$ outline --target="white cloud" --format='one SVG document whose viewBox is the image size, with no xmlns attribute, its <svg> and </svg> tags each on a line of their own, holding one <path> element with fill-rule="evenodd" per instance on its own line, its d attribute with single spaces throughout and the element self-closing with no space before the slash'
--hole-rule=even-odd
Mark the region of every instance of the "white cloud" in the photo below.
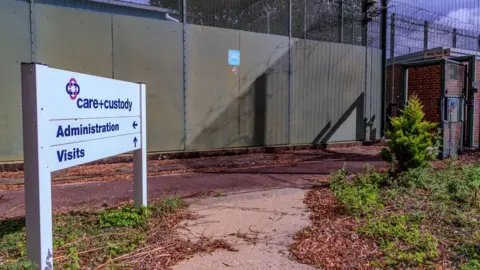
<svg viewBox="0 0 480 270">
<path fill-rule="evenodd" d="M 476 30 L 479 28 L 474 27 L 480 23 L 480 7 L 471 9 L 464 8 L 456 10 L 449 12 L 447 16 L 440 19 L 435 22 L 437 23 L 447 25 L 451 27 L 456 28 L 468 30 Z"/>
</svg>

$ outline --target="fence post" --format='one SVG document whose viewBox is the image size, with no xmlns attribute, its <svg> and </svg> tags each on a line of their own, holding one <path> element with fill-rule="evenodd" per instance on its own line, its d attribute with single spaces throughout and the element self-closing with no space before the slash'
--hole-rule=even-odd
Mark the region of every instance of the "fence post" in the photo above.
<svg viewBox="0 0 480 270">
<path fill-rule="evenodd" d="M 426 21 L 424 23 L 424 50 L 426 51 L 428 48 L 428 31 L 429 23 L 430 22 Z"/>
<path fill-rule="evenodd" d="M 36 62 L 36 44 L 35 35 L 36 31 L 35 30 L 35 0 L 30 0 L 29 3 L 29 11 L 30 31 L 30 52 L 31 62 Z"/>
<path fill-rule="evenodd" d="M 396 15 L 394 12 L 391 17 L 391 25 L 390 48 L 390 56 L 391 58 L 395 57 L 394 49 L 395 47 L 395 19 Z"/>
<path fill-rule="evenodd" d="M 291 100 L 292 84 L 292 0 L 289 0 L 288 3 L 288 39 L 288 47 L 289 45 L 288 52 L 289 61 L 288 68 L 288 98 L 287 96 L 288 104 L 288 125 L 287 132 L 288 144 L 290 145 L 292 141 L 291 130 L 291 122 L 292 104 Z M 306 40 L 306 13 L 304 13 L 304 29 L 305 31 L 304 36 Z M 305 10 L 306 8 L 306 1 L 308 0 L 305 0 Z"/>
<path fill-rule="evenodd" d="M 340 1 L 340 21 L 339 34 L 340 40 L 339 38 L 340 43 L 344 44 L 343 30 L 344 32 L 344 8 L 343 1 Z"/>
<path fill-rule="evenodd" d="M 187 46 L 186 25 L 188 17 L 187 10 L 187 0 L 182 0 L 181 4 L 182 28 L 182 33 L 183 55 L 183 111 L 184 115 L 183 132 L 184 146 L 184 150 L 187 150 Z"/>
<path fill-rule="evenodd" d="M 387 52 L 387 29 L 388 25 L 387 18 L 387 8 L 388 0 L 381 0 L 381 27 L 380 31 L 381 39 L 382 61 L 382 75 L 381 98 L 381 127 L 380 136 L 384 138 L 385 132 L 387 119 L 386 115 L 386 93 L 387 85 L 386 74 Z"/>
<path fill-rule="evenodd" d="M 303 20 L 303 29 L 304 27 L 303 35 L 304 39 L 307 39 L 307 0 L 304 0 Z M 290 0 L 290 10 L 289 17 L 292 13 L 291 12 L 292 7 L 291 2 Z M 290 17 L 290 21 L 293 19 Z"/>
<path fill-rule="evenodd" d="M 480 34 L 478 37 L 478 43 L 477 46 L 478 44 L 477 51 L 480 51 Z"/>
<path fill-rule="evenodd" d="M 452 43 L 452 47 L 455 48 L 457 47 L 457 28 L 454 28 L 453 30 Z"/>
</svg>

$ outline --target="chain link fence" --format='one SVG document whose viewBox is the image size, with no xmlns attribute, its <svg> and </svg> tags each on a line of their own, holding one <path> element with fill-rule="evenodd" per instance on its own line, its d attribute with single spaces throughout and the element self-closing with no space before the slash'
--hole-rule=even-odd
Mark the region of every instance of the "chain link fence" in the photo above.
<svg viewBox="0 0 480 270">
<path fill-rule="evenodd" d="M 480 12 L 480 1 L 453 1 L 438 3 L 438 7 L 423 6 L 418 3 L 406 3 L 402 0 L 390 0 L 388 7 L 389 11 L 388 16 L 388 44 L 390 58 L 402 55 L 423 51 L 434 48 L 442 47 L 446 47 L 462 49 L 473 51 L 480 51 L 480 34 L 478 16 L 474 15 Z"/>
</svg>

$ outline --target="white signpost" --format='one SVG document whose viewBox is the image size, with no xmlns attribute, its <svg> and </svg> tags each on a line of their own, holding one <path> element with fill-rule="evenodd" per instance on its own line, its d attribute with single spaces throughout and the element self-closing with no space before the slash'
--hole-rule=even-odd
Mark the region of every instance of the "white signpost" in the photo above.
<svg viewBox="0 0 480 270">
<path fill-rule="evenodd" d="M 52 220 L 51 174 L 52 172 L 127 152 L 134 151 L 134 201 L 136 207 L 147 206 L 146 157 L 146 86 L 142 84 L 121 81 L 51 68 L 40 64 L 22 64 L 22 96 L 24 159 L 27 254 L 28 259 L 39 265 L 42 270 L 53 269 Z"/>
</svg>

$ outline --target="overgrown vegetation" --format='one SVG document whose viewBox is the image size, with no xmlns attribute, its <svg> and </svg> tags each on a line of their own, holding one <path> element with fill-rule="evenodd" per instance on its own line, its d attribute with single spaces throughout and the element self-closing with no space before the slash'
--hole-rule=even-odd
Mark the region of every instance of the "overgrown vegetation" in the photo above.
<svg viewBox="0 0 480 270">
<path fill-rule="evenodd" d="M 345 168 L 333 174 L 332 180 L 330 186 L 335 196 L 340 202 L 346 211 L 351 214 L 358 215 L 365 215 L 370 213 L 375 210 L 382 208 L 383 206 L 379 199 L 379 184 L 383 182 L 385 178 L 383 175 L 379 174 L 372 168 L 367 166 L 363 174 L 357 174 L 355 177 L 349 178 Z"/>
<path fill-rule="evenodd" d="M 392 165 L 393 173 L 382 175 L 367 167 L 363 173 L 348 177 L 344 169 L 332 176 L 331 187 L 334 196 L 348 213 L 359 218 L 361 226 L 357 229 L 362 235 L 375 239 L 382 253 L 372 264 L 379 267 L 400 267 L 404 268 L 425 267 L 448 263 L 442 266 L 466 269 L 479 269 L 480 239 L 480 165 L 459 165 L 454 158 L 443 168 L 431 168 L 430 163 L 438 153 L 431 149 L 436 146 L 436 135 L 432 131 L 435 125 L 424 120 L 423 106 L 415 95 L 409 99 L 409 104 L 402 110 L 400 116 L 391 119 L 392 129 L 387 135 L 390 140 L 387 147 L 382 152 L 382 157 Z"/>
<path fill-rule="evenodd" d="M 53 242 L 55 252 L 54 263 L 60 269 L 77 269 L 102 265 L 121 266 L 116 263 L 116 258 L 128 253 L 133 253 L 139 248 L 146 245 L 153 230 L 161 230 L 164 234 L 168 232 L 167 228 L 171 227 L 172 217 L 186 205 L 179 198 L 165 198 L 150 206 L 138 209 L 128 206 L 106 210 L 99 213 L 77 213 L 54 215 Z M 35 265 L 25 260 L 26 254 L 25 219 L 21 218 L 0 221 L 0 269 L 36 269 Z"/>
<path fill-rule="evenodd" d="M 431 131 L 438 125 L 424 120 L 425 115 L 423 111 L 423 106 L 416 95 L 412 95 L 409 99 L 408 104 L 405 108 L 401 109 L 398 117 L 391 118 L 391 123 L 392 129 L 387 131 L 386 135 L 389 140 L 386 148 L 382 150 L 381 155 L 384 160 L 392 164 L 395 171 L 402 172 L 412 168 L 425 167 L 431 161 L 435 159 L 438 153 L 435 149 L 438 145 L 438 138 L 437 134 Z"/>
<path fill-rule="evenodd" d="M 349 229 L 359 235 L 342 233 L 350 238 L 345 238 L 343 242 L 350 243 L 357 236 L 375 241 L 379 252 L 374 254 L 364 251 L 365 257 L 371 256 L 369 266 L 384 269 L 440 268 L 447 269 L 480 269 L 480 164 L 461 164 L 454 158 L 440 166 L 430 166 L 436 152 L 431 150 L 435 145 L 435 134 L 430 132 L 434 125 L 423 120 L 422 107 L 417 97 L 412 97 L 400 116 L 391 120 L 393 129 L 388 133 L 390 140 L 387 148 L 383 150 L 382 157 L 390 163 L 392 170 L 387 173 L 379 173 L 367 166 L 362 173 L 351 175 L 344 169 L 332 174 L 330 181 L 330 188 L 336 202 L 350 218 L 342 218 L 334 223 L 340 223 L 346 220 L 357 223 Z M 323 216 L 330 217 L 325 211 L 312 215 L 320 220 Z M 361 267 L 367 267 L 364 259 Z M 317 206 L 310 206 L 314 212 Z M 340 237 L 337 235 L 327 237 Z"/>
<path fill-rule="evenodd" d="M 386 174 L 382 175 L 369 168 L 360 174 L 349 176 L 343 170 L 334 174 L 331 181 L 331 188 L 334 195 L 348 214 L 355 216 L 359 221 L 358 232 L 366 237 L 370 237 L 376 240 L 382 254 L 372 264 L 379 267 L 430 267 L 437 264 L 441 264 L 443 259 L 452 264 L 443 266 L 464 269 L 479 269 L 480 263 L 480 213 L 479 209 L 480 165 L 466 165 L 458 164 L 453 160 L 444 168 L 418 168 L 407 171 L 398 176 L 402 180 L 391 185 L 381 185 L 384 179 L 391 176 Z"/>
</svg>

